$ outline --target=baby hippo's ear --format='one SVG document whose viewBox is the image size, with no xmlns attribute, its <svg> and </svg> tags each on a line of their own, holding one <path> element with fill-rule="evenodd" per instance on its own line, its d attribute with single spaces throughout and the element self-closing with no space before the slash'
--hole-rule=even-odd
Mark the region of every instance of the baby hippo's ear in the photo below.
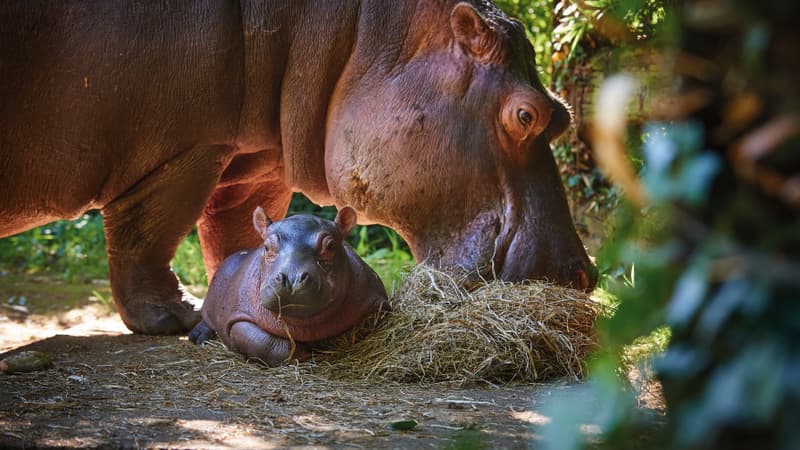
<svg viewBox="0 0 800 450">
<path fill-rule="evenodd" d="M 342 237 L 347 237 L 352 230 L 356 223 L 357 219 L 357 215 L 354 209 L 348 206 L 346 206 L 341 209 L 338 212 L 334 222 L 342 235 Z"/>
<path fill-rule="evenodd" d="M 267 228 L 272 222 L 260 206 L 254 210 L 253 215 L 253 224 L 255 229 L 259 234 L 265 241 L 267 237 Z"/>
</svg>

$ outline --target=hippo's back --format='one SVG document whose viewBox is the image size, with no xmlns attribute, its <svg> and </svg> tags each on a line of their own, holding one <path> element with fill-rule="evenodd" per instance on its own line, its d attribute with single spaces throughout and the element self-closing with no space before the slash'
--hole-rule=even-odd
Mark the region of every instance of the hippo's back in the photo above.
<svg viewBox="0 0 800 450">
<path fill-rule="evenodd" d="M 0 196 L 0 215 L 10 218 L 0 223 L 0 236 L 11 234 L 59 218 L 74 218 L 90 208 L 102 208 L 179 153 L 199 144 L 233 141 L 241 101 L 231 92 L 241 92 L 241 32 L 238 6 L 232 2 L 196 1 L 139 4 L 117 0 L 93 1 L 69 1 L 6 0 L 0 3 L 0 184 L 0 191 L 10 195 Z"/>
</svg>

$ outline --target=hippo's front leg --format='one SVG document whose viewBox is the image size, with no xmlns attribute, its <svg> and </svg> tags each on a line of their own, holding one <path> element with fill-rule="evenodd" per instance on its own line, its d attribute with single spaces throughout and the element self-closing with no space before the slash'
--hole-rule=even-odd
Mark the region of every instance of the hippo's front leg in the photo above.
<svg viewBox="0 0 800 450">
<path fill-rule="evenodd" d="M 122 319 L 128 328 L 135 332 L 147 334 L 176 334 L 186 332 L 200 320 L 199 300 L 187 293 L 170 268 L 170 262 L 179 243 L 191 230 L 212 193 L 226 163 L 230 160 L 228 147 L 212 146 L 184 151 L 140 181 L 129 191 L 106 206 L 103 211 L 109 261 L 109 272 L 114 300 Z"/>
<path fill-rule="evenodd" d="M 293 353 L 291 342 L 287 339 L 275 336 L 267 332 L 250 322 L 241 321 L 236 323 L 231 327 L 230 334 L 231 343 L 235 350 L 249 357 L 257 358 L 271 366 L 276 366 L 285 363 L 289 358 L 304 361 L 310 358 L 310 354 L 304 344 L 295 342 L 295 348 Z"/>
</svg>

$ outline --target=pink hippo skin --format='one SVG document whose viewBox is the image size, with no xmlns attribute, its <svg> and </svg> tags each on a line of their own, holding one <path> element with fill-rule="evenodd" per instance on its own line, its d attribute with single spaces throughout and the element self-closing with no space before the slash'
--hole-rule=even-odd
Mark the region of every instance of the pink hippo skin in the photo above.
<svg viewBox="0 0 800 450">
<path fill-rule="evenodd" d="M 386 291 L 379 277 L 344 241 L 356 222 L 356 212 L 350 207 L 341 208 L 334 222 L 307 215 L 297 215 L 272 223 L 259 206 L 253 213 L 253 223 L 265 244 L 255 249 L 239 252 L 225 259 L 212 280 L 202 311 L 202 320 L 188 335 L 193 342 L 203 343 L 216 333 L 227 346 L 247 356 L 257 358 L 271 365 L 278 365 L 290 358 L 302 360 L 309 358 L 308 344 L 341 334 L 356 325 L 368 314 L 389 309 Z M 293 353 L 291 340 L 296 341 Z"/>
</svg>

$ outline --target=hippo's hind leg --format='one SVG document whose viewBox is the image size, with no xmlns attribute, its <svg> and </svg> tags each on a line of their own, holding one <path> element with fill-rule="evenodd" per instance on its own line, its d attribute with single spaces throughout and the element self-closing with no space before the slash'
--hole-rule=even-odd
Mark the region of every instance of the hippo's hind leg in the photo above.
<svg viewBox="0 0 800 450">
<path fill-rule="evenodd" d="M 134 332 L 148 334 L 177 334 L 186 332 L 200 320 L 199 300 L 187 293 L 170 268 L 170 262 L 179 243 L 191 230 L 215 187 L 224 166 L 229 159 L 227 146 L 215 146 L 186 150 L 154 171 L 135 185 L 132 189 L 106 206 L 103 211 L 109 261 L 109 270 L 113 296 L 118 310 L 126 326 Z"/>
<path fill-rule="evenodd" d="M 231 343 L 235 350 L 249 357 L 258 359 L 271 366 L 277 366 L 287 362 L 290 358 L 302 361 L 309 359 L 310 354 L 304 344 L 296 342 L 293 350 L 292 343 L 287 339 L 270 334 L 251 322 L 241 321 L 236 323 L 231 327 L 230 334 Z"/>
<path fill-rule="evenodd" d="M 263 240 L 254 229 L 252 220 L 254 208 L 262 206 L 272 220 L 278 220 L 284 217 L 291 200 L 292 192 L 284 183 L 280 177 L 280 170 L 265 168 L 268 164 L 262 163 L 260 168 L 265 172 L 254 181 L 236 182 L 228 172 L 236 172 L 236 168 L 242 164 L 242 160 L 246 162 L 252 162 L 254 167 L 259 168 L 259 162 L 240 158 L 233 161 L 223 176 L 222 182 L 231 183 L 218 188 L 209 200 L 208 204 L 198 222 L 198 234 L 202 248 L 204 262 L 210 279 L 224 259 L 239 250 L 257 247 L 263 244 Z M 259 154 L 249 156 L 254 158 Z"/>
<path fill-rule="evenodd" d="M 217 334 L 205 321 L 201 320 L 191 331 L 188 336 L 188 339 L 192 342 L 196 344 L 202 344 L 209 340 L 214 338 Z"/>
</svg>

